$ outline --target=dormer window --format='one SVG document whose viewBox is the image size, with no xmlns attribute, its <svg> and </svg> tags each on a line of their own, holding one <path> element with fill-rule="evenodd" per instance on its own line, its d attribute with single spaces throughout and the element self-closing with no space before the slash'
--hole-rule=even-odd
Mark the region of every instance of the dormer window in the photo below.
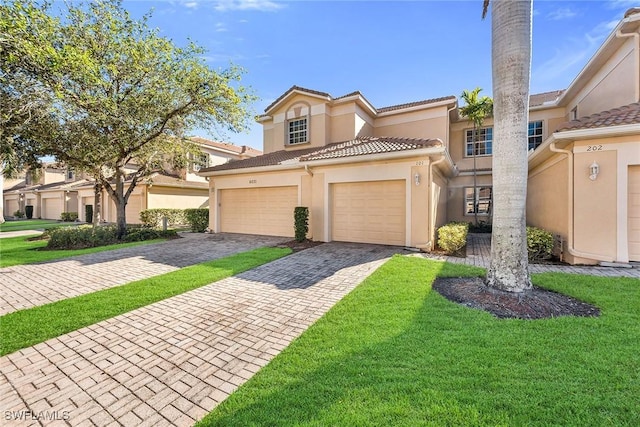
<svg viewBox="0 0 640 427">
<path fill-rule="evenodd" d="M 66 173 L 66 180 L 74 180 L 75 176 L 75 174 L 73 170 L 72 169 L 68 169 Z"/>
<path fill-rule="evenodd" d="M 308 142 L 308 125 L 307 118 L 299 118 L 301 119 L 290 120 L 288 123 L 288 138 L 287 140 L 289 145 L 305 143 Z"/>
</svg>

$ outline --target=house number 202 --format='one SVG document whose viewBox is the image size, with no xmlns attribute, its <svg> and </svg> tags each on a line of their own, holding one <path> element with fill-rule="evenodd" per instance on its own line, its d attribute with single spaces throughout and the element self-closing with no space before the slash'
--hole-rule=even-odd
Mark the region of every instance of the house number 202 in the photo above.
<svg viewBox="0 0 640 427">
<path fill-rule="evenodd" d="M 587 152 L 600 151 L 604 150 L 602 145 L 589 145 L 591 146 L 587 146 Z"/>
</svg>

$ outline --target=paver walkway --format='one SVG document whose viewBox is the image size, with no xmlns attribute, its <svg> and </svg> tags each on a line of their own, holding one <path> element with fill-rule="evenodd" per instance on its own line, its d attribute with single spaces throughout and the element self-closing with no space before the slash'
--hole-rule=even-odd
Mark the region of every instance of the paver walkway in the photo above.
<svg viewBox="0 0 640 427">
<path fill-rule="evenodd" d="M 289 239 L 276 237 L 229 234 L 208 234 L 182 233 L 183 238 L 156 244 L 145 245 L 102 252 L 42 263 L 8 267 L 0 269 L 0 315 L 92 292 L 173 271 L 186 266 L 228 256 L 240 252 L 263 246 L 274 245 Z"/>
<path fill-rule="evenodd" d="M 554 272 L 589 275 L 607 277 L 621 277 L 640 278 L 640 265 L 634 264 L 631 268 L 619 267 L 581 266 L 544 264 L 529 264 L 529 272 L 536 273 Z M 463 264 L 487 268 L 489 267 L 490 257 L 491 235 L 485 234 L 469 233 L 467 241 L 467 258 L 436 255 L 425 253 L 419 255 L 426 258 L 442 260 L 452 263 Z"/>
<path fill-rule="evenodd" d="M 36 230 L 18 230 L 20 231 L 1 232 L 0 235 L 0 239 L 5 238 L 9 238 L 25 236 L 42 234 L 42 231 Z"/>
<path fill-rule="evenodd" d="M 373 245 L 327 243 L 286 257 L 244 273 L 150 305 L 0 358 L 0 410 L 6 425 L 50 425 L 45 417 L 61 419 L 63 425 L 189 426 L 202 417 L 263 366 L 394 253 L 402 249 Z"/>
</svg>

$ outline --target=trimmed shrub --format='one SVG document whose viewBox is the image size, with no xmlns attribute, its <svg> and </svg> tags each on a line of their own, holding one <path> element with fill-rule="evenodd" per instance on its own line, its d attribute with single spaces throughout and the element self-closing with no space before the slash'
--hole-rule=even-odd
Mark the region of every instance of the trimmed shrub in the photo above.
<svg viewBox="0 0 640 427">
<path fill-rule="evenodd" d="M 308 207 L 294 207 L 294 217 L 295 239 L 298 242 L 302 242 L 306 240 L 306 236 L 308 231 L 308 223 L 309 211 Z"/>
<path fill-rule="evenodd" d="M 163 231 L 141 226 L 128 226 L 127 233 L 122 240 L 117 240 L 117 226 L 111 225 L 94 227 L 90 225 L 82 225 L 77 227 L 61 227 L 49 229 L 46 233 L 49 239 L 46 249 L 78 249 L 109 245 L 117 243 L 150 240 L 161 238 L 169 238 L 174 237 L 178 234 L 173 230 Z"/>
<path fill-rule="evenodd" d="M 184 209 L 184 215 L 186 219 L 190 226 L 192 232 L 204 232 L 208 228 L 209 220 L 209 209 L 205 208 L 201 208 L 197 209 Z"/>
<path fill-rule="evenodd" d="M 32 219 L 33 217 L 34 206 L 32 205 L 26 205 L 25 208 L 25 214 L 27 219 Z"/>
<path fill-rule="evenodd" d="M 88 223 L 92 223 L 93 221 L 93 205 L 85 205 L 85 214 L 86 222 Z"/>
<path fill-rule="evenodd" d="M 13 213 L 13 214 L 14 217 L 18 218 L 22 218 L 24 217 L 24 213 L 19 210 L 18 210 Z"/>
<path fill-rule="evenodd" d="M 480 220 L 477 225 L 472 223 L 469 223 L 469 229 L 468 231 L 472 233 L 491 233 L 492 231 L 492 224 L 488 222 Z"/>
<path fill-rule="evenodd" d="M 140 212 L 140 219 L 143 224 L 150 227 L 161 227 L 162 225 L 163 218 L 167 217 L 168 226 L 183 225 L 187 223 L 184 213 L 184 210 L 180 209 L 165 209 L 161 208 L 159 209 L 148 209 Z"/>
<path fill-rule="evenodd" d="M 61 218 L 63 222 L 73 222 L 77 220 L 78 218 L 78 213 L 76 212 L 64 212 L 62 213 L 61 214 Z"/>
<path fill-rule="evenodd" d="M 554 241 L 552 233 L 539 228 L 527 226 L 527 241 L 528 257 L 529 261 L 538 261 L 550 259 L 552 256 Z"/>
<path fill-rule="evenodd" d="M 47 246 L 48 249 L 77 249 L 93 247 L 112 244 L 117 242 L 116 232 L 117 230 L 115 226 L 109 226 L 93 227 L 89 225 L 85 225 L 77 227 L 62 227 L 48 230 L 49 240 Z"/>
<path fill-rule="evenodd" d="M 150 240 L 161 238 L 169 238 L 178 236 L 176 230 L 166 230 L 166 231 L 154 229 L 153 228 L 136 226 L 130 226 L 127 231 L 124 241 L 129 242 L 141 241 Z"/>
<path fill-rule="evenodd" d="M 449 255 L 455 254 L 464 255 L 460 252 L 466 245 L 468 231 L 469 227 L 469 223 L 451 222 L 439 228 L 437 232 L 438 236 L 438 246 Z"/>
</svg>

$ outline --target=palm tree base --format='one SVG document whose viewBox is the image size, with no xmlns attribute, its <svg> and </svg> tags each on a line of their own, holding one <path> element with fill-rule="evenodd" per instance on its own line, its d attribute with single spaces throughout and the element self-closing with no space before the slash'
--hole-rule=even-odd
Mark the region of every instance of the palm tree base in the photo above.
<svg viewBox="0 0 640 427">
<path fill-rule="evenodd" d="M 597 317 L 601 314 L 599 308 L 566 295 L 536 287 L 522 292 L 508 292 L 486 286 L 482 278 L 476 277 L 465 277 L 461 278 L 437 278 L 433 285 L 433 289 L 449 300 L 467 307 L 486 311 L 499 318 L 540 319 L 564 316 Z"/>
</svg>

